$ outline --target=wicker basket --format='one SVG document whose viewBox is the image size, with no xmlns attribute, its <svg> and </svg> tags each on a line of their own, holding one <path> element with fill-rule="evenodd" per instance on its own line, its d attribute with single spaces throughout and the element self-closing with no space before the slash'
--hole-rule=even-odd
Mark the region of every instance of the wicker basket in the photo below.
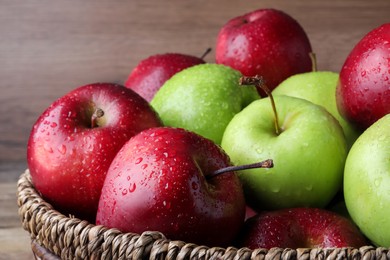
<svg viewBox="0 0 390 260">
<path fill-rule="evenodd" d="M 35 189 L 31 181 L 31 177 L 27 169 L 20 177 L 18 183 L 18 198 L 19 214 L 24 229 L 30 233 L 32 244 L 32 251 L 37 259 L 390 259 L 390 251 L 386 248 L 376 248 L 372 246 L 366 246 L 359 248 L 290 249 L 286 248 L 259 249 L 253 250 L 246 248 L 237 248 L 231 247 L 225 248 L 200 246 L 182 241 L 172 241 L 166 238 L 161 233 L 151 231 L 140 234 L 128 233 L 123 233 L 116 229 L 95 225 L 83 220 L 68 217 L 55 210 L 52 206 L 43 200 Z"/>
</svg>

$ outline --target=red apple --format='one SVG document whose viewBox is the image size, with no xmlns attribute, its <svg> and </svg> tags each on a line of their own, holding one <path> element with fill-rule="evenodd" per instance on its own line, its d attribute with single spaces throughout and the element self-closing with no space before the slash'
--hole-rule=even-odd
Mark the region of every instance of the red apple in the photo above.
<svg viewBox="0 0 390 260">
<path fill-rule="evenodd" d="M 148 230 L 160 231 L 170 239 L 214 246 L 228 246 L 237 234 L 244 221 L 245 213 L 245 204 L 243 192 L 239 179 L 233 171 L 211 177 L 216 170 L 230 165 L 229 159 L 222 149 L 211 141 L 192 132 L 178 128 L 161 127 L 151 129 L 141 132 L 126 143 L 115 158 L 109 170 L 103 187 L 96 219 L 96 223 L 110 227 L 114 227 L 124 232 L 130 232 L 141 233 Z"/>
<path fill-rule="evenodd" d="M 121 147 L 128 139 L 142 130 L 161 125 L 159 118 L 146 101 L 133 91 L 122 86 L 108 83 L 97 83 L 80 87 L 58 99 L 47 108 L 38 119 L 32 128 L 28 143 L 27 152 L 28 165 L 34 185 L 44 198 L 57 209 L 66 214 L 71 214 L 87 220 L 94 220 L 96 213 L 102 185 L 107 171 L 113 159 Z"/>
<path fill-rule="evenodd" d="M 367 128 L 379 119 L 390 112 L 390 23 L 386 23 L 372 30 L 359 41 L 350 53 L 345 61 L 340 72 L 339 81 L 336 92 L 337 105 L 340 112 L 346 119 L 350 121 L 363 130 Z"/>
<path fill-rule="evenodd" d="M 203 57 L 197 57 L 190 55 L 178 53 L 167 53 L 163 54 L 157 54 L 149 57 L 143 60 L 133 69 L 125 82 L 125 86 L 135 91 L 149 102 L 151 101 L 155 94 L 162 85 L 176 73 L 186 68 L 196 65 L 204 63 Z"/>
<path fill-rule="evenodd" d="M 216 62 L 222 64 L 227 65 L 238 70 L 245 76 L 252 76 L 261 75 L 266 81 L 267 85 L 270 90 L 274 89 L 278 84 L 291 75 L 299 73 L 307 72 L 312 70 L 312 62 L 310 56 L 312 51 L 310 42 L 305 32 L 299 23 L 289 15 L 281 11 L 273 9 L 259 9 L 232 19 L 223 26 L 218 34 L 216 46 Z"/>
<path fill-rule="evenodd" d="M 237 240 L 240 247 L 247 247 L 251 249 L 261 248 L 265 248 L 269 249 L 273 247 L 288 248 L 314 248 L 318 247 L 322 248 L 343 247 L 360 247 L 367 244 L 363 235 L 350 220 L 334 212 L 323 209 L 315 208 L 292 208 L 273 211 L 265 211 L 247 220 Z"/>
</svg>

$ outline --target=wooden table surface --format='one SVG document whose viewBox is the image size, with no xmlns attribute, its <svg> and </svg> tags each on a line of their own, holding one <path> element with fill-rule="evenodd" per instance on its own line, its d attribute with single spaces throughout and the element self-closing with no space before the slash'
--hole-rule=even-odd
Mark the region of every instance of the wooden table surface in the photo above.
<svg viewBox="0 0 390 260">
<path fill-rule="evenodd" d="M 390 0 L 331 0 L 327 1 L 311 0 L 273 0 L 251 1 L 214 0 L 183 1 L 179 0 L 163 1 L 154 0 L 134 1 L 113 1 L 106 0 L 84 1 L 24 1 L 2 0 L 0 11 L 0 209 L 0 259 L 32 259 L 29 236 L 21 227 L 17 213 L 16 196 L 16 180 L 27 166 L 25 160 L 26 144 L 32 125 L 43 110 L 56 99 L 77 86 L 100 81 L 123 83 L 131 69 L 142 59 L 153 54 L 168 52 L 177 52 L 200 55 L 209 47 L 214 47 L 217 34 L 220 28 L 228 19 L 258 8 L 277 8 L 290 14 L 304 27 L 310 39 L 318 60 L 318 69 L 338 72 L 344 60 L 357 41 L 373 28 L 390 21 Z M 205 59 L 209 62 L 214 62 L 214 51 Z"/>
</svg>

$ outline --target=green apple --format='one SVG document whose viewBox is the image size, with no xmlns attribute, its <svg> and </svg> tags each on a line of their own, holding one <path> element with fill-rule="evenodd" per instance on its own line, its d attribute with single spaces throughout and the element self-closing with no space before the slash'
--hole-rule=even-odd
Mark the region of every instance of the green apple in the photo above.
<svg viewBox="0 0 390 260">
<path fill-rule="evenodd" d="M 342 117 L 337 109 L 336 100 L 336 88 L 339 76 L 339 74 L 331 71 L 313 71 L 294 75 L 286 79 L 273 90 L 272 95 L 286 95 L 305 99 L 322 106 L 338 120 L 344 132 L 349 149 L 361 133 Z"/>
<path fill-rule="evenodd" d="M 345 167 L 344 178 L 344 190 L 345 202 L 350 215 L 354 221 L 365 235 L 377 246 L 390 247 L 390 172 L 390 113 L 376 121 L 376 122 L 363 132 L 353 145 L 348 154 Z"/>
<path fill-rule="evenodd" d="M 214 141 L 215 143 L 220 144 L 224 130 L 234 115 L 242 110 L 246 106 L 254 100 L 260 98 L 254 86 L 247 88 L 239 85 L 239 81 L 241 73 L 225 65 L 211 64 L 202 64 L 188 68 L 177 73 L 164 84 L 152 99 L 151 104 L 160 116 L 165 126 L 180 127 L 192 131 Z"/>
<path fill-rule="evenodd" d="M 322 107 L 303 99 L 282 95 L 274 97 L 278 119 L 278 134 L 275 127 L 275 118 L 269 97 L 254 101 L 234 117 L 226 128 L 221 145 L 236 165 L 247 164 L 269 158 L 274 160 L 274 167 L 270 169 L 258 169 L 246 170 L 239 173 L 249 205 L 257 209 L 274 209 L 303 206 L 320 207 L 325 207 L 342 187 L 343 169 L 347 152 L 347 147 L 342 128 L 334 117 Z"/>
</svg>

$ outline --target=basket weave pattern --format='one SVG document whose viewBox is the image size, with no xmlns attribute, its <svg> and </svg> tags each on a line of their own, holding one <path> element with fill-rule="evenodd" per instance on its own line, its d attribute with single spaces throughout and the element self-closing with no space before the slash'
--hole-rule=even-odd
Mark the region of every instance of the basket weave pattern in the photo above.
<svg viewBox="0 0 390 260">
<path fill-rule="evenodd" d="M 19 208 L 19 215 L 24 229 L 30 233 L 33 252 L 38 259 L 139 259 L 166 259 L 170 260 L 177 259 L 259 259 L 390 259 L 390 251 L 386 248 L 376 248 L 372 246 L 366 246 L 359 248 L 335 248 L 299 249 L 279 248 L 251 250 L 247 248 L 239 248 L 231 247 L 225 248 L 201 246 L 181 241 L 171 241 L 159 232 L 149 231 L 141 234 L 129 233 L 123 233 L 116 229 L 92 224 L 84 220 L 68 217 L 55 210 L 51 205 L 43 200 L 35 189 L 32 183 L 30 174 L 27 169 L 19 178 L 17 190 L 17 200 Z"/>
</svg>

